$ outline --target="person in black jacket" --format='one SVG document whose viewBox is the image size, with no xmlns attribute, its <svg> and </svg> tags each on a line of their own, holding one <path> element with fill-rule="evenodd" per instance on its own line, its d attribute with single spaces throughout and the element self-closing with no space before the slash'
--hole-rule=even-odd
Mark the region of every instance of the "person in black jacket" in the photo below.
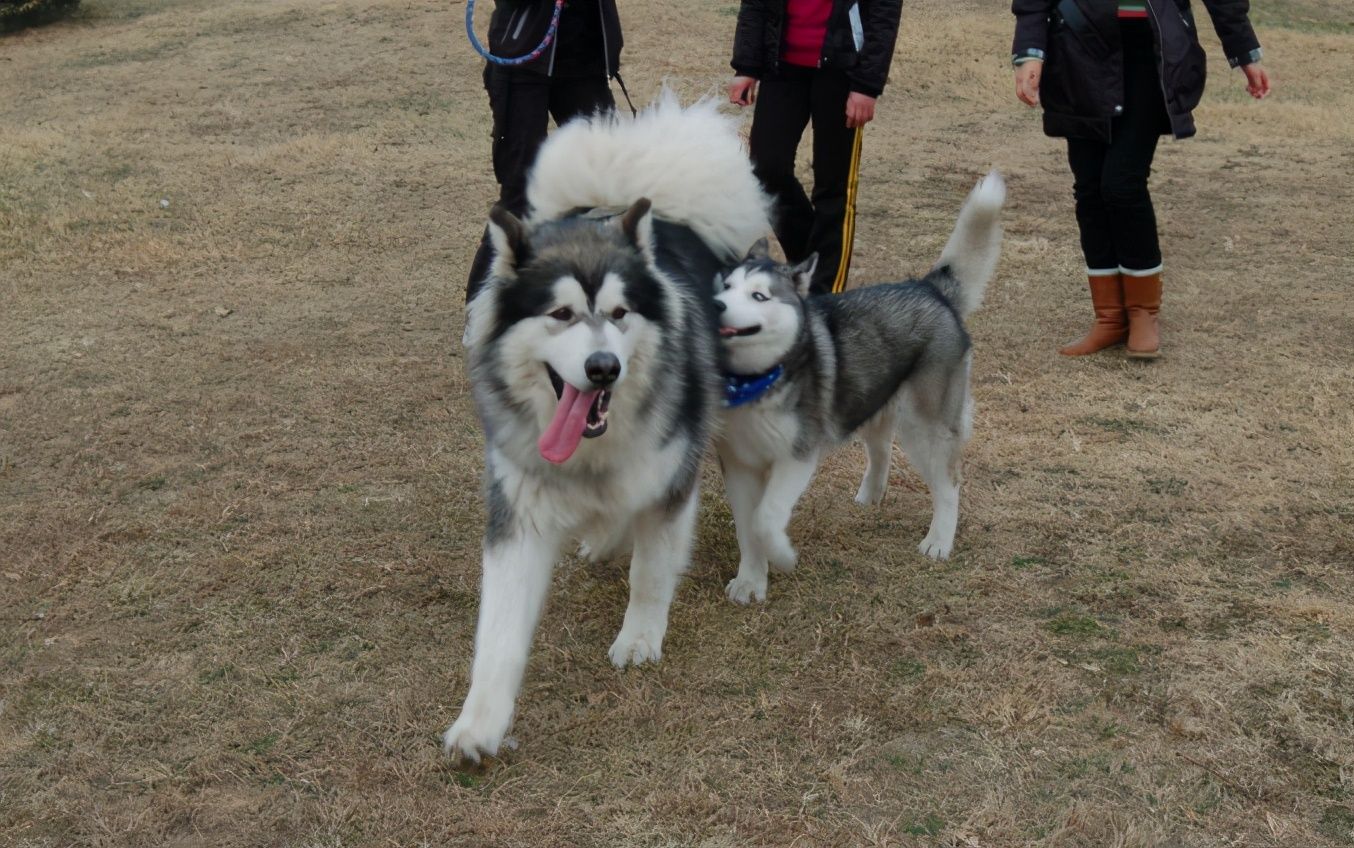
<svg viewBox="0 0 1354 848">
<path fill-rule="evenodd" d="M 547 133 L 548 120 L 553 117 L 557 126 L 576 116 L 612 110 L 616 107 L 608 81 L 617 74 L 623 39 L 615 0 L 568 0 L 561 14 L 556 35 L 540 56 L 526 63 L 508 66 L 487 61 L 483 76 L 492 114 L 492 157 L 495 176 L 500 186 L 499 204 L 521 218 L 527 213 L 526 185 L 528 172 Z M 497 57 L 514 58 L 529 55 L 543 43 L 554 13 L 555 0 L 496 0 L 489 28 L 489 52 Z M 469 272 L 466 297 L 467 303 L 478 290 L 488 272 L 491 251 L 486 230 Z"/>
<path fill-rule="evenodd" d="M 811 285 L 815 293 L 844 291 L 854 238 L 855 196 L 864 125 L 873 119 L 876 100 L 885 89 L 898 31 L 902 0 L 742 0 L 737 18 L 732 65 L 737 75 L 728 88 L 731 103 L 755 106 L 749 149 L 757 175 L 776 203 L 775 232 L 789 261 L 798 263 L 817 251 L 819 259 Z M 795 157 L 802 133 L 811 120 L 813 125 L 813 193 L 811 199 L 795 176 Z"/>
<path fill-rule="evenodd" d="M 1042 105 L 1045 133 L 1067 139 L 1077 216 L 1095 316 L 1093 327 L 1084 338 L 1059 350 L 1066 356 L 1086 355 L 1125 342 L 1130 358 L 1154 358 L 1160 354 L 1159 315 L 1162 263 L 1154 211 L 1147 185 L 1158 137 L 1169 133 L 1182 140 L 1195 134 L 1192 111 L 1201 99 L 1205 80 L 1205 54 L 1199 43 L 1189 0 L 1012 0 L 1016 24 L 1013 48 L 1017 98 L 1031 106 Z M 1249 93 L 1259 100 L 1271 91 L 1267 72 L 1260 64 L 1261 50 L 1248 17 L 1248 0 L 1203 0 L 1231 66 L 1243 69 Z"/>
</svg>

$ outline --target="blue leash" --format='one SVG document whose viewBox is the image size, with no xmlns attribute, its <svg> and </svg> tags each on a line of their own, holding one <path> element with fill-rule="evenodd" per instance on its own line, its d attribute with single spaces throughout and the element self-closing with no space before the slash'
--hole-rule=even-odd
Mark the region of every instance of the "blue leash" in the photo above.
<svg viewBox="0 0 1354 848">
<path fill-rule="evenodd" d="M 554 40 L 557 32 L 561 14 L 566 0 L 555 0 L 551 21 L 542 41 L 534 50 L 523 56 L 512 58 L 494 56 L 479 40 L 474 29 L 474 12 L 475 0 L 467 0 L 466 9 L 466 31 L 473 49 L 490 63 L 506 66 L 515 66 L 525 64 L 539 58 Z"/>
</svg>

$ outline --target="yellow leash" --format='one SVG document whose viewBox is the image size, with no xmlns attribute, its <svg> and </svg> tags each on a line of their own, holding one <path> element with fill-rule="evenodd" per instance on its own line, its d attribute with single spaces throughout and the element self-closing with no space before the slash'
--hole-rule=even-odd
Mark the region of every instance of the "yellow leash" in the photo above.
<svg viewBox="0 0 1354 848">
<path fill-rule="evenodd" d="M 841 293 L 845 290 L 853 249 L 857 193 L 861 153 L 863 141 L 863 127 L 857 127 L 855 131 L 852 154 L 848 178 L 846 204 L 842 235 L 842 249 L 838 267 L 831 290 L 835 294 Z"/>
</svg>

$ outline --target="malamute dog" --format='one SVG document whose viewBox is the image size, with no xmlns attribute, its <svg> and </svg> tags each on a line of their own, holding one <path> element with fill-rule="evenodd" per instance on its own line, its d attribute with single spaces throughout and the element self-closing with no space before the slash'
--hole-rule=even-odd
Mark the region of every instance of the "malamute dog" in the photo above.
<svg viewBox="0 0 1354 848">
<path fill-rule="evenodd" d="M 919 551 L 938 560 L 950 556 L 957 524 L 961 450 L 971 431 L 970 344 L 962 319 L 977 308 L 998 261 L 1005 186 L 995 171 L 979 182 L 968 198 L 937 266 L 921 280 L 861 288 L 840 295 L 806 296 L 817 256 L 793 267 L 768 259 L 766 241 L 758 241 L 743 263 L 724 278 L 717 299 L 728 371 L 724 428 L 717 447 L 740 548 L 740 565 L 726 592 L 737 604 L 765 600 L 769 567 L 786 572 L 795 566 L 796 552 L 786 534 L 787 524 L 823 453 L 859 432 L 866 447 L 867 469 L 855 500 L 863 504 L 878 504 L 886 489 L 894 433 L 932 492 L 934 518 Z"/>
<path fill-rule="evenodd" d="M 580 540 L 598 556 L 632 542 L 629 605 L 609 656 L 617 667 L 660 659 L 670 602 L 680 573 L 688 563 L 696 507 L 699 465 L 717 420 L 720 384 L 713 280 L 769 228 L 768 205 L 731 122 L 710 101 L 682 110 L 670 94 L 634 119 L 607 116 L 571 123 L 555 133 L 540 151 L 527 191 L 534 212 L 526 223 L 496 208 L 488 226 L 495 253 L 490 278 L 468 307 L 466 341 L 473 395 L 486 437 L 485 491 L 489 518 L 484 538 L 482 587 L 470 687 L 460 715 L 443 736 L 447 752 L 475 761 L 497 753 L 509 728 L 528 653 L 558 555 L 567 541 Z"/>
</svg>

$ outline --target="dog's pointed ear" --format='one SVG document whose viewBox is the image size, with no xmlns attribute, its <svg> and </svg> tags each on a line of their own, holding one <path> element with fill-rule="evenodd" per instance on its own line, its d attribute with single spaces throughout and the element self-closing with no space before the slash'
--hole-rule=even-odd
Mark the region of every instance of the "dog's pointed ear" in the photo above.
<svg viewBox="0 0 1354 848">
<path fill-rule="evenodd" d="M 634 247 L 652 264 L 655 258 L 654 247 L 653 220 L 651 212 L 651 200 L 641 197 L 620 217 L 620 227 L 628 242 Z"/>
<path fill-rule="evenodd" d="M 490 271 L 490 278 L 513 276 L 517 267 L 528 259 L 529 246 L 525 224 L 516 216 L 501 205 L 495 205 L 490 212 L 487 230 L 494 253 Z"/>
<path fill-rule="evenodd" d="M 797 294 L 801 297 L 808 297 L 813 276 L 818 263 L 818 254 L 815 252 L 791 269 L 792 278 L 795 284 Z"/>
<path fill-rule="evenodd" d="M 744 261 L 755 261 L 767 259 L 770 255 L 768 238 L 762 237 L 755 242 L 749 249 Z"/>
</svg>

